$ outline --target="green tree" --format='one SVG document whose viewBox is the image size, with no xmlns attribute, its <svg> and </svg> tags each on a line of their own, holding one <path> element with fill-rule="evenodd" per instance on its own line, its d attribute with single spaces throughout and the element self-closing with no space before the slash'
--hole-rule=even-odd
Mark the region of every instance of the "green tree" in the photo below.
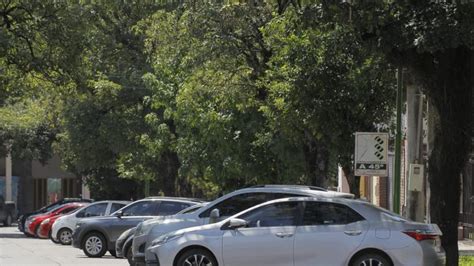
<svg viewBox="0 0 474 266">
<path fill-rule="evenodd" d="M 385 54 L 393 64 L 403 66 L 412 74 L 428 96 L 438 118 L 435 126 L 434 147 L 429 157 L 429 175 L 431 195 L 430 202 L 430 214 L 432 222 L 437 223 L 443 232 L 442 244 L 447 253 L 447 265 L 458 265 L 457 231 L 459 210 L 460 184 L 460 174 L 471 148 L 472 124 L 473 56 L 474 4 L 467 1 L 407 1 L 353 1 L 344 5 L 327 1 L 323 1 L 305 6 L 298 11 L 315 25 L 332 21 L 345 22 L 346 27 L 352 27 L 361 37 L 367 47 L 377 49 Z"/>
<path fill-rule="evenodd" d="M 359 183 L 354 177 L 352 158 L 354 143 L 353 132 L 366 131 L 387 130 L 388 122 L 394 111 L 394 82 L 392 70 L 382 54 L 373 51 L 364 45 L 363 41 L 356 31 L 336 21 L 315 24 L 292 9 L 275 19 L 267 29 L 266 34 L 273 47 L 274 55 L 271 61 L 271 68 L 268 72 L 267 81 L 270 89 L 271 103 L 267 112 L 272 118 L 274 130 L 283 129 L 286 135 L 294 141 L 304 150 L 307 172 L 313 184 L 324 184 L 331 159 L 341 165 L 351 186 L 351 192 L 358 195 Z"/>
<path fill-rule="evenodd" d="M 472 124 L 472 100 L 474 65 L 474 40 L 471 35 L 474 30 L 474 3 L 464 1 L 428 2 L 408 1 L 398 1 L 385 5 L 375 4 L 353 8 L 359 11 L 354 18 L 369 43 L 377 43 L 395 62 L 404 66 L 413 74 L 427 95 L 438 118 L 435 126 L 433 150 L 429 156 L 430 206 L 430 214 L 432 222 L 437 223 L 443 232 L 442 244 L 447 253 L 447 265 L 458 265 L 457 229 L 459 216 L 460 184 L 460 175 L 471 150 Z M 377 18 L 373 16 L 367 19 L 370 14 L 380 14 Z"/>
<path fill-rule="evenodd" d="M 146 58 L 142 52 L 142 39 L 133 33 L 132 27 L 138 21 L 160 8 L 167 7 L 156 3 L 72 3 L 52 1 L 33 2 L 15 1 L 3 1 L 2 5 L 1 38 L 2 62 L 9 76 L 2 92 L 29 85 L 29 81 L 16 80 L 13 72 L 17 70 L 18 76 L 33 75 L 38 79 L 50 83 L 51 90 L 39 89 L 52 105 L 48 114 L 59 119 L 56 130 L 51 136 L 55 143 L 56 150 L 64 159 L 68 170 L 93 179 L 97 172 L 116 175 L 118 170 L 122 169 L 122 158 L 132 153 L 139 154 L 141 134 L 147 130 L 144 116 L 153 111 L 144 102 L 145 97 L 150 95 L 141 78 L 144 73 L 148 72 Z M 142 172 L 121 172 L 120 175 L 140 180 L 156 178 L 160 162 L 155 162 Z M 50 152 L 51 140 L 45 146 Z M 26 99 L 32 95 L 24 95 Z M 136 161 L 143 157 L 137 156 Z"/>
</svg>

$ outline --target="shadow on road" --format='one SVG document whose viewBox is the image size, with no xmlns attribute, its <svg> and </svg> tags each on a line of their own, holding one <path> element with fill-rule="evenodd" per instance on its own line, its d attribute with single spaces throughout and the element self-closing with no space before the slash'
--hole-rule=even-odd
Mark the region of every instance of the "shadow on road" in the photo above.
<svg viewBox="0 0 474 266">
<path fill-rule="evenodd" d="M 30 239 L 24 235 L 25 234 L 18 232 L 20 233 L 0 233 L 0 239 L 5 238 L 13 239 L 17 239 L 21 238 Z"/>
<path fill-rule="evenodd" d="M 105 255 L 102 257 L 98 259 L 119 259 L 121 258 L 117 258 L 111 255 Z M 85 259 L 97 260 L 97 258 L 90 258 L 84 255 L 80 255 L 76 256 L 76 258 Z"/>
</svg>

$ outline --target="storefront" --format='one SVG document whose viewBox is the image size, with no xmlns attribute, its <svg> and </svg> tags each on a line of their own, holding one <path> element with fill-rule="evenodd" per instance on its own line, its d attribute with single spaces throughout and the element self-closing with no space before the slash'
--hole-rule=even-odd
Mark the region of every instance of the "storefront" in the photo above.
<svg viewBox="0 0 474 266">
<path fill-rule="evenodd" d="M 31 211 L 53 202 L 61 198 L 70 197 L 81 197 L 83 193 L 82 180 L 73 174 L 65 171 L 61 168 L 60 160 L 56 155 L 44 164 L 37 161 L 32 161 L 12 160 L 12 178 L 11 186 L 12 200 L 16 202 L 17 207 L 20 213 L 30 212 Z M 6 186 L 5 177 L 0 177 L 0 195 L 6 195 Z M 0 173 L 6 173 L 5 158 L 0 158 Z"/>
</svg>

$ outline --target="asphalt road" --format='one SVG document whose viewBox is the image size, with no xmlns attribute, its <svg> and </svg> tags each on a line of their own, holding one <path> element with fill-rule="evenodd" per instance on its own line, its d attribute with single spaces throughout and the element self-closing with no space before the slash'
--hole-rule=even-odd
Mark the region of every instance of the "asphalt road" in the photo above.
<svg viewBox="0 0 474 266">
<path fill-rule="evenodd" d="M 25 237 L 16 227 L 0 227 L 0 266 L 7 266 L 36 265 L 66 266 L 64 265 L 79 266 L 124 266 L 128 265 L 127 260 L 123 259 L 116 259 L 108 253 L 102 258 L 89 258 L 85 256 L 82 250 L 66 246 L 55 244 L 50 239 L 38 239 Z"/>
</svg>

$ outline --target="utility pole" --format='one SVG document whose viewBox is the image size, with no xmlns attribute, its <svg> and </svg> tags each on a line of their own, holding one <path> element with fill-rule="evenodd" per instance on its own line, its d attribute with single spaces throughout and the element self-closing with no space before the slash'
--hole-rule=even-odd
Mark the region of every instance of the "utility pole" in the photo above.
<svg viewBox="0 0 474 266">
<path fill-rule="evenodd" d="M 396 111 L 396 127 L 395 150 L 395 162 L 393 182 L 393 212 L 400 214 L 400 190 L 401 168 L 401 120 L 403 88 L 403 69 L 401 65 L 397 68 L 397 88 Z"/>
<path fill-rule="evenodd" d="M 144 196 L 147 197 L 149 196 L 150 192 L 150 182 L 147 178 L 147 180 L 145 180 L 144 189 Z"/>
<path fill-rule="evenodd" d="M 408 75 L 406 88 L 407 94 L 407 104 L 406 109 L 407 125 L 407 142 L 406 157 L 408 166 L 405 172 L 408 180 L 408 184 L 406 193 L 407 197 L 407 209 L 406 216 L 412 220 L 420 222 L 424 222 L 425 218 L 424 197 L 424 171 L 422 155 L 422 144 L 423 140 L 422 136 L 423 112 L 424 101 L 423 96 L 416 81 Z"/>
<path fill-rule="evenodd" d="M 11 201 L 13 200 L 12 189 L 12 161 L 11 150 L 11 146 L 9 143 L 7 146 L 7 153 L 5 159 L 5 171 L 6 169 L 5 178 L 5 200 L 7 201 Z"/>
</svg>

